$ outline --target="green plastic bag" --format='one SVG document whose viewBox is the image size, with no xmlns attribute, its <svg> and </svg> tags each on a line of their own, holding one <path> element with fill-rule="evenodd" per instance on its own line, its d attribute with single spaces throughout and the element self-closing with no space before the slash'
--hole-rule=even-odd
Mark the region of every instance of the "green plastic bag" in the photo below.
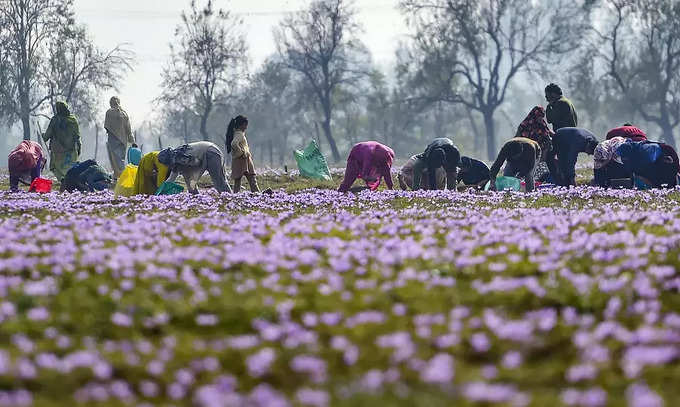
<svg viewBox="0 0 680 407">
<path fill-rule="evenodd" d="M 294 151 L 294 156 L 298 166 L 300 173 L 303 177 L 328 181 L 332 180 L 329 168 L 326 159 L 320 151 L 316 143 L 313 139 L 308 146 L 303 151 L 297 150 Z"/>
<path fill-rule="evenodd" d="M 157 196 L 164 195 L 173 195 L 182 193 L 184 191 L 184 187 L 176 183 L 167 181 L 160 186 L 155 195 Z"/>
<path fill-rule="evenodd" d="M 516 191 L 521 191 L 521 182 L 519 178 L 502 176 L 501 177 L 497 177 L 496 182 L 496 190 L 499 191 L 509 190 Z M 484 189 L 485 191 L 489 191 L 490 187 L 490 182 L 487 183 Z"/>
</svg>

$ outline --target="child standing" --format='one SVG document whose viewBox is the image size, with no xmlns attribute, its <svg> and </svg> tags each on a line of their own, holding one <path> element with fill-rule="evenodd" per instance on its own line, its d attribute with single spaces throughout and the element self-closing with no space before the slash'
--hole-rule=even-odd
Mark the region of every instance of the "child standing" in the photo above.
<svg viewBox="0 0 680 407">
<path fill-rule="evenodd" d="M 241 186 L 241 182 L 243 175 L 247 178 L 252 192 L 260 192 L 259 187 L 257 183 L 254 165 L 246 137 L 246 132 L 248 125 L 248 119 L 240 115 L 230 121 L 226 136 L 226 145 L 227 153 L 232 153 L 232 177 L 234 180 L 234 193 L 239 193 Z"/>
</svg>

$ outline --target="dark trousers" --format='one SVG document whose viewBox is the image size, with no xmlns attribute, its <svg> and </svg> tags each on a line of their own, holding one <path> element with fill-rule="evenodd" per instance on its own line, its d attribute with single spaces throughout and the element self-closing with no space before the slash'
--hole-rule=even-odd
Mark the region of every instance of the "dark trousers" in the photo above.
<svg viewBox="0 0 680 407">
<path fill-rule="evenodd" d="M 232 192 L 231 186 L 227 183 L 221 154 L 211 151 L 206 152 L 206 158 L 207 170 L 210 176 L 212 181 L 215 188 L 218 192 Z"/>
</svg>

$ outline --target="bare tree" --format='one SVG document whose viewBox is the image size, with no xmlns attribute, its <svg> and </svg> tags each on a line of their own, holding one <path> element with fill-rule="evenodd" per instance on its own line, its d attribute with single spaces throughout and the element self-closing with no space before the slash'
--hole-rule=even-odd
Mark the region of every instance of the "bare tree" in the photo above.
<svg viewBox="0 0 680 407">
<path fill-rule="evenodd" d="M 247 57 L 247 47 L 242 31 L 242 21 L 231 13 L 214 7 L 212 0 L 208 0 L 204 6 L 199 7 L 196 1 L 192 0 L 189 12 L 182 12 L 182 24 L 177 27 L 175 34 L 175 45 L 170 44 L 170 59 L 163 71 L 163 91 L 158 101 L 162 103 L 177 104 L 190 111 L 200 118 L 200 132 L 204 140 L 209 140 L 208 121 L 216 105 L 220 103 L 220 98 L 227 97 L 233 94 L 245 72 Z"/>
<path fill-rule="evenodd" d="M 83 26 L 63 27 L 58 37 L 51 41 L 46 53 L 46 58 L 42 74 L 44 84 L 49 102 L 53 106 L 57 99 L 67 101 L 78 114 L 80 118 L 91 122 L 96 120 L 95 115 L 98 110 L 99 92 L 116 88 L 126 73 L 130 71 L 134 62 L 134 53 L 128 50 L 124 45 L 120 45 L 108 51 L 103 51 L 96 47 Z"/>
<path fill-rule="evenodd" d="M 545 0 L 538 2 L 517 0 L 402 0 L 401 5 L 415 29 L 413 56 L 420 67 L 420 79 L 423 84 L 421 97 L 431 102 L 442 101 L 462 105 L 482 115 L 486 133 L 488 158 L 492 159 L 497 154 L 494 114 L 504 102 L 509 88 L 520 73 L 542 70 L 555 62 L 555 57 L 576 49 L 584 20 L 577 15 L 589 9 L 567 0 Z"/>
<path fill-rule="evenodd" d="M 0 89 L 4 93 L 0 95 L 12 116 L 22 122 L 24 139 L 29 140 L 31 132 L 30 127 L 31 116 L 42 108 L 43 104 L 49 98 L 41 90 L 41 78 L 39 74 L 44 58 L 45 48 L 50 40 L 57 32 L 60 27 L 71 25 L 73 21 L 72 4 L 73 0 L 4 0 L 0 5 L 0 28 L 6 40 L 5 46 L 8 59 L 12 68 L 7 71 L 8 77 L 8 85 Z"/>
<path fill-rule="evenodd" d="M 624 0 L 605 0 L 604 5 L 604 15 L 608 16 L 604 28 L 595 30 L 596 34 L 591 46 L 596 58 L 603 62 L 605 73 L 604 77 L 625 96 L 625 101 L 646 121 L 658 125 L 661 131 L 663 141 L 675 147 L 673 132 L 680 122 L 680 3 L 673 0 L 638 0 L 633 2 Z"/>
<path fill-rule="evenodd" d="M 291 69 L 299 73 L 313 90 L 323 115 L 322 126 L 325 137 L 330 146 L 334 161 L 340 161 L 340 153 L 332 131 L 334 104 L 334 96 L 339 87 L 356 83 L 359 79 L 367 74 L 367 50 L 356 37 L 359 27 L 355 19 L 356 15 L 350 0 L 314 0 L 307 10 L 293 14 L 285 19 L 275 31 L 275 35 L 279 54 L 286 65 Z"/>
</svg>

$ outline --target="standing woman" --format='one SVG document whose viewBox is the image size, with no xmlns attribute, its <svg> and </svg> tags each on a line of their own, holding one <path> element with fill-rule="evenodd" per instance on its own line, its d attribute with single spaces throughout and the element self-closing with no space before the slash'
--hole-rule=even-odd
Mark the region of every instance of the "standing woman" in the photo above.
<svg viewBox="0 0 680 407">
<path fill-rule="evenodd" d="M 248 119 L 240 115 L 230 121 L 226 135 L 226 145 L 227 153 L 232 153 L 232 173 L 231 175 L 234 180 L 234 193 L 240 192 L 242 177 L 245 176 L 249 183 L 251 192 L 261 192 L 257 183 L 254 165 L 246 137 L 246 132 L 248 125 Z"/>
<path fill-rule="evenodd" d="M 51 120 L 47 130 L 42 136 L 45 143 L 49 142 L 50 158 L 50 169 L 60 183 L 70 168 L 78 162 L 81 151 L 82 143 L 77 119 L 70 111 L 68 105 L 64 102 L 58 101 L 55 106 L 56 114 Z"/>
<path fill-rule="evenodd" d="M 393 189 L 393 182 L 391 176 L 391 169 L 394 158 L 394 153 L 391 148 L 375 141 L 368 141 L 356 144 L 352 149 L 348 158 L 344 179 L 338 190 L 340 192 L 348 192 L 355 180 L 359 178 L 364 180 L 368 188 L 374 191 L 379 187 L 382 178 L 384 178 L 387 186 L 390 190 Z"/>
</svg>

